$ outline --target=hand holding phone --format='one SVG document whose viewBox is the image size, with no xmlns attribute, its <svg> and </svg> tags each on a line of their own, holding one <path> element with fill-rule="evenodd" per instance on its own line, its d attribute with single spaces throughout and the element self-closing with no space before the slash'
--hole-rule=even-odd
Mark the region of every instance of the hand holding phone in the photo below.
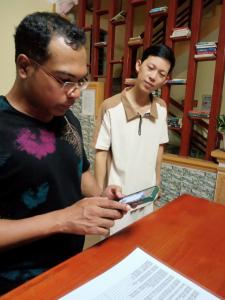
<svg viewBox="0 0 225 300">
<path fill-rule="evenodd" d="M 137 192 L 126 196 L 121 199 L 120 200 L 119 202 L 125 203 L 130 205 L 131 207 L 135 207 L 138 205 L 156 200 L 159 192 L 159 188 L 158 186 L 154 186 L 141 191 L 139 191 Z"/>
</svg>

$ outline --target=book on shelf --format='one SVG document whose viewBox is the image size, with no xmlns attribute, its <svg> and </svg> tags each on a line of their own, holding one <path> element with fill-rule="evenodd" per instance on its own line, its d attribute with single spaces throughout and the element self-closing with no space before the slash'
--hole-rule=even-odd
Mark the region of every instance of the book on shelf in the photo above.
<svg viewBox="0 0 225 300">
<path fill-rule="evenodd" d="M 168 6 L 163 6 L 161 7 L 157 7 L 153 8 L 150 10 L 149 11 L 150 15 L 151 14 L 162 12 L 167 12 L 168 8 Z"/>
<path fill-rule="evenodd" d="M 209 111 L 211 109 L 212 95 L 202 95 L 202 101 L 201 110 L 205 111 Z"/>
<path fill-rule="evenodd" d="M 194 58 L 215 58 L 216 56 L 216 54 L 214 53 L 196 53 L 194 56 Z"/>
<path fill-rule="evenodd" d="M 199 46 L 197 45 L 195 46 L 196 50 L 201 51 L 208 50 L 212 51 L 210 50 L 215 51 L 216 51 L 217 47 L 216 45 L 214 46 Z"/>
<path fill-rule="evenodd" d="M 195 54 L 215 54 L 216 56 L 216 51 L 211 51 L 207 50 L 205 51 L 196 51 Z"/>
<path fill-rule="evenodd" d="M 200 42 L 195 45 L 196 51 L 195 58 L 214 58 L 216 56 L 217 44 L 216 42 Z"/>
<path fill-rule="evenodd" d="M 216 47 L 207 47 L 203 48 L 196 48 L 196 52 L 197 54 L 204 53 L 216 53 L 217 49 Z"/>
<path fill-rule="evenodd" d="M 210 114 L 210 111 L 208 110 L 190 110 L 188 113 L 190 117 L 205 118 L 209 118 Z"/>
<path fill-rule="evenodd" d="M 201 41 L 199 42 L 195 45 L 202 46 L 212 46 L 217 45 L 217 41 L 211 41 L 209 42 Z"/>
<path fill-rule="evenodd" d="M 169 84 L 186 84 L 186 81 L 188 80 L 184 79 L 174 78 L 176 79 L 171 79 L 166 82 Z"/>
<path fill-rule="evenodd" d="M 125 21 L 126 13 L 124 10 L 121 10 L 119 13 L 114 16 L 111 20 L 112 23 L 119 22 L 121 22 Z"/>
<path fill-rule="evenodd" d="M 100 41 L 102 42 L 97 42 L 93 44 L 96 46 L 106 46 L 107 44 L 107 42 L 105 41 Z"/>
<path fill-rule="evenodd" d="M 171 35 L 169 36 L 172 38 L 174 38 L 187 37 L 187 38 L 191 36 L 191 30 L 187 27 L 177 27 L 176 29 L 175 27 Z"/>
<path fill-rule="evenodd" d="M 180 117 L 173 117 L 169 116 L 167 119 L 167 123 L 169 128 L 181 128 L 182 126 L 182 118 Z"/>
</svg>

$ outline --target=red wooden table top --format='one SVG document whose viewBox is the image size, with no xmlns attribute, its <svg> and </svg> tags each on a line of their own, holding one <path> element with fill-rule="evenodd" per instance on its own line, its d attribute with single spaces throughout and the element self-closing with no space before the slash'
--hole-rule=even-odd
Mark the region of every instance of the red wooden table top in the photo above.
<svg viewBox="0 0 225 300">
<path fill-rule="evenodd" d="M 225 297 L 225 206 L 188 195 L 183 195 L 175 200 L 112 237 L 88 249 L 22 285 L 9 293 L 5 294 L 1 299 L 46 299 L 56 299 L 62 296 L 91 279 L 100 274 L 117 263 L 138 246 L 161 261 L 200 285 L 221 297 Z"/>
</svg>

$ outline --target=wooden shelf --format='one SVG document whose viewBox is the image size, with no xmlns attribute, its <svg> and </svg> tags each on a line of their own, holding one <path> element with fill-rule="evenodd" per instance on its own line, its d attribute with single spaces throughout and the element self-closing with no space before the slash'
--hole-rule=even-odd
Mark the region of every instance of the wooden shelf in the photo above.
<svg viewBox="0 0 225 300">
<path fill-rule="evenodd" d="M 134 5 L 141 5 L 146 4 L 146 0 L 130 0 L 131 4 Z"/>
<path fill-rule="evenodd" d="M 199 58 L 194 57 L 195 60 L 200 62 L 201 61 L 215 61 L 216 59 L 216 57 L 197 57 Z"/>
<path fill-rule="evenodd" d="M 110 64 L 122 64 L 123 62 L 123 60 L 112 60 L 111 59 Z"/>
<path fill-rule="evenodd" d="M 111 21 L 111 24 L 114 26 L 124 25 L 125 23 L 125 21 Z"/>
<path fill-rule="evenodd" d="M 134 41 L 130 42 L 128 40 L 128 46 L 131 47 L 138 47 L 143 46 L 143 40 L 138 40 L 140 41 L 132 42 Z"/>
<path fill-rule="evenodd" d="M 98 9 L 100 10 L 96 10 L 96 14 L 99 16 L 105 15 L 108 14 L 109 11 L 105 9 Z"/>
<path fill-rule="evenodd" d="M 125 16 L 125 20 L 117 21 L 111 21 L 125 6 L 121 8 L 118 0 L 105 1 L 103 10 L 103 0 L 97 0 L 93 1 L 93 24 L 87 27 L 85 23 L 86 5 L 86 0 L 80 0 L 78 6 L 77 22 L 79 26 L 83 27 L 85 31 L 91 31 L 92 40 L 90 44 L 92 48 L 90 49 L 91 57 L 91 65 L 90 72 L 93 80 L 97 80 L 104 77 L 95 74 L 102 74 L 102 70 L 99 69 L 99 56 L 106 53 L 105 99 L 113 95 L 113 76 L 117 64 L 122 70 L 122 83 L 123 87 L 127 86 L 124 79 L 133 77 L 135 73 L 135 62 L 142 49 L 144 50 L 150 45 L 158 43 L 164 43 L 173 49 L 176 47 L 176 43 L 183 42 L 182 47 L 187 49 L 186 57 L 187 61 L 187 79 L 186 83 L 180 83 L 174 82 L 165 84 L 162 90 L 162 97 L 169 106 L 171 99 L 171 90 L 173 85 L 182 85 L 184 92 L 182 96 L 184 100 L 184 104 L 182 109 L 177 108 L 183 115 L 182 122 L 181 141 L 179 154 L 183 156 L 188 156 L 190 152 L 193 125 L 197 124 L 207 123 L 208 136 L 205 154 L 205 159 L 211 159 L 211 151 L 217 147 L 216 119 L 220 112 L 222 98 L 222 94 L 224 87 L 225 55 L 224 51 L 225 45 L 225 37 L 224 33 L 225 23 L 225 0 L 218 8 L 220 11 L 219 19 L 216 57 L 204 57 L 194 58 L 196 51 L 196 45 L 201 39 L 203 26 L 208 25 L 202 22 L 204 15 L 204 9 L 208 6 L 210 1 L 199 0 L 195 1 L 184 1 L 171 0 L 167 2 L 168 10 L 155 12 L 150 13 L 156 2 L 151 0 L 126 0 Z M 215 67 L 212 91 L 212 107 L 209 118 L 201 117 L 190 117 L 188 112 L 194 108 L 193 101 L 197 87 L 196 80 L 199 64 L 197 64 L 202 61 L 215 61 Z M 119 30 L 116 31 L 116 26 L 124 26 L 125 34 L 122 53 L 117 56 L 124 59 L 116 59 L 114 54 L 115 50 L 116 36 Z M 142 32 L 137 32 L 137 27 L 134 26 L 136 18 L 136 13 L 135 9 L 142 5 L 142 23 L 140 29 L 145 32 L 143 37 Z M 192 36 L 185 36 L 171 37 L 171 34 L 183 26 L 189 28 Z M 100 27 L 104 25 L 99 18 L 105 14 L 104 21 L 108 18 L 108 28 L 103 27 L 107 34 L 107 39 L 100 37 Z M 129 39 L 135 35 L 140 35 L 143 40 L 129 45 Z M 94 44 L 101 40 L 107 40 L 107 45 L 101 46 Z M 211 3 L 210 9 L 215 7 L 216 4 Z M 102 51 L 104 46 L 107 51 Z"/>
<path fill-rule="evenodd" d="M 84 27 L 83 28 L 83 29 L 85 32 L 90 31 L 92 30 L 92 26 L 86 26 Z"/>
<path fill-rule="evenodd" d="M 186 37 L 187 36 L 184 36 L 180 37 L 170 37 L 172 41 L 173 40 L 174 42 L 183 41 L 187 41 L 191 39 L 191 37 L 190 36 Z"/>
</svg>

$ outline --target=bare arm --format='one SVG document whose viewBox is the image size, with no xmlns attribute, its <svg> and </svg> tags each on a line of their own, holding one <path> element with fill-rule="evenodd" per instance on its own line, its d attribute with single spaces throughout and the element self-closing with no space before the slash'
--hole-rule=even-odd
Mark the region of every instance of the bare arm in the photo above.
<svg viewBox="0 0 225 300">
<path fill-rule="evenodd" d="M 95 177 L 97 181 L 99 186 L 103 189 L 105 188 L 107 184 L 106 179 L 107 181 L 107 165 L 108 159 L 110 155 L 108 151 L 100 150 L 96 150 L 95 161 Z"/>
<path fill-rule="evenodd" d="M 95 178 L 92 174 L 91 175 L 90 169 L 82 174 L 81 186 L 82 194 L 87 197 L 99 196 L 102 194 L 102 190 L 98 184 Z"/>
<path fill-rule="evenodd" d="M 156 185 L 160 186 L 161 178 L 161 174 L 160 176 L 161 170 L 162 159 L 163 157 L 164 147 L 163 145 L 159 145 L 158 154 L 157 152 L 156 168 Z"/>
<path fill-rule="evenodd" d="M 82 176 L 81 188 L 82 190 L 83 195 L 87 197 L 99 196 L 106 197 L 110 199 L 120 199 L 122 196 L 121 191 L 121 187 L 114 185 L 107 186 L 104 190 L 100 188 L 95 178 L 91 173 L 89 170 L 85 172 L 84 172 Z"/>
<path fill-rule="evenodd" d="M 95 179 L 89 170 L 83 173 L 81 183 L 82 193 L 89 198 L 85 198 L 66 208 L 40 215 L 20 220 L 16 220 L 0 219 L 0 249 L 8 248 L 17 245 L 22 244 L 58 233 L 87 234 L 96 234 L 107 235 L 110 227 L 114 226 L 114 220 L 121 218 L 130 208 L 129 206 L 109 199 L 105 197 L 99 197 L 102 192 Z M 107 192 L 104 192 L 104 195 L 116 194 L 118 191 L 113 186 L 108 188 Z"/>
<path fill-rule="evenodd" d="M 16 245 L 22 244 L 42 237 L 43 238 L 48 236 L 57 232 L 57 222 L 58 221 L 54 220 L 55 216 L 55 212 L 47 213 L 46 214 L 19 220 L 0 219 L 0 249 L 7 247 L 10 247 Z"/>
<path fill-rule="evenodd" d="M 107 235 L 110 227 L 114 226 L 114 220 L 121 218 L 129 209 L 129 206 L 107 198 L 97 197 L 93 197 L 89 198 L 85 198 L 66 208 L 29 218 L 18 220 L 12 220 L 0 219 L 0 249 L 8 248 L 17 245 L 26 243 L 30 241 L 46 237 L 50 235 L 58 233 L 87 234 L 94 234 Z"/>
</svg>

